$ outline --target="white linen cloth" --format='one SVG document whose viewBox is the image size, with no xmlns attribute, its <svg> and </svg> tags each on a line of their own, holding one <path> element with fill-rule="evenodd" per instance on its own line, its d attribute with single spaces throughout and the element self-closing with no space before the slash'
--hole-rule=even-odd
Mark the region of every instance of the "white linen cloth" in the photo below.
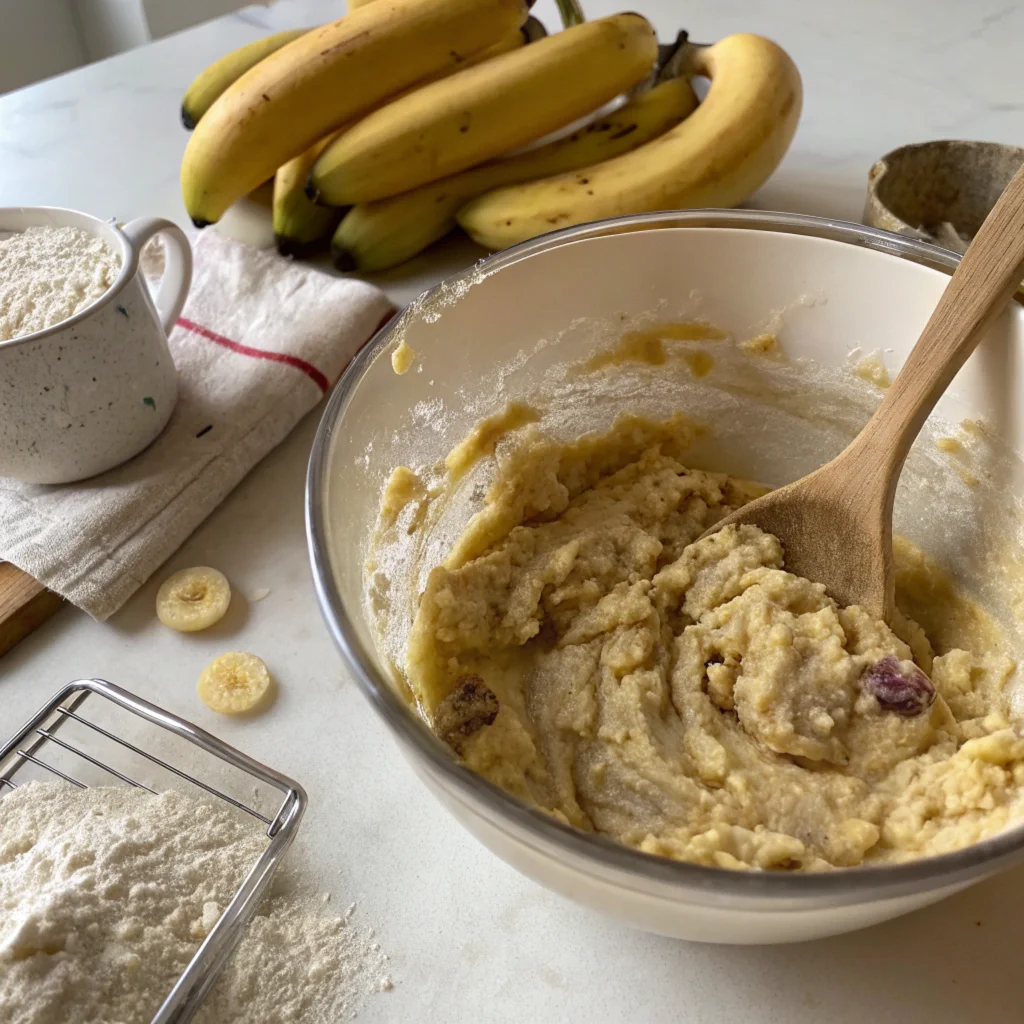
<svg viewBox="0 0 1024 1024">
<path fill-rule="evenodd" d="M 334 384 L 350 360 L 392 310 L 383 292 L 361 281 L 338 278 L 206 230 L 194 242 L 194 278 L 183 314 L 168 339 L 180 379 L 179 399 L 169 424 L 154 443 L 128 462 L 99 476 L 69 485 L 41 486 L 0 478 L 0 560 L 8 560 L 101 621 L 111 615 L 140 587 L 268 452 L 278 445 Z"/>
</svg>

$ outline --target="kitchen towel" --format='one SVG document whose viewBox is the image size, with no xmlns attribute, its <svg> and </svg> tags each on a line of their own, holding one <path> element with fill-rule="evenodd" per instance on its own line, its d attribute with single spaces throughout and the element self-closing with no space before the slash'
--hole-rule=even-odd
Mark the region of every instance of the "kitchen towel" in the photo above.
<svg viewBox="0 0 1024 1024">
<path fill-rule="evenodd" d="M 188 301 L 168 341 L 181 379 L 178 402 L 167 428 L 151 446 L 122 466 L 90 479 L 69 485 L 40 486 L 0 478 L 0 555 L 99 620 L 112 615 L 163 563 L 263 457 L 280 442 L 329 390 L 350 360 L 392 310 L 383 292 L 360 281 L 338 278 L 206 230 L 194 240 L 194 276 Z"/>
</svg>

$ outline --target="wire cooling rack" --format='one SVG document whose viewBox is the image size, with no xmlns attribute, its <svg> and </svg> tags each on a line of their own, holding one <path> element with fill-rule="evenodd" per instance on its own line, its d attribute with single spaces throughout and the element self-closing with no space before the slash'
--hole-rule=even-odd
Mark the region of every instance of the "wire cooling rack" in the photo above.
<svg viewBox="0 0 1024 1024">
<path fill-rule="evenodd" d="M 246 926 L 281 859 L 293 839 L 306 805 L 306 794 L 296 782 L 258 762 L 196 726 L 102 679 L 83 679 L 64 686 L 0 751 L 0 799 L 28 777 L 57 777 L 76 787 L 111 783 L 112 779 L 156 794 L 159 790 L 143 779 L 145 772 L 186 782 L 266 824 L 268 844 L 152 1020 L 152 1024 L 187 1024 L 240 940 Z M 210 768 L 206 779 L 175 766 L 167 756 L 158 757 L 144 746 L 174 747 L 187 753 L 189 744 L 205 752 Z M 142 745 L 122 735 L 125 727 L 143 729 L 139 718 L 153 726 L 149 742 Z M 225 783 L 209 781 L 218 772 L 227 776 Z M 248 796 L 239 792 L 247 785 L 252 789 Z M 82 709 L 89 700 L 88 715 Z"/>
</svg>

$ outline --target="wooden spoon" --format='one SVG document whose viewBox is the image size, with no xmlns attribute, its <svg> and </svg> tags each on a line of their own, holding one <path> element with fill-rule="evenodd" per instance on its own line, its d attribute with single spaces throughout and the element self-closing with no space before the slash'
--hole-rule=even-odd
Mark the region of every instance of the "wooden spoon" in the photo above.
<svg viewBox="0 0 1024 1024">
<path fill-rule="evenodd" d="M 729 525 L 752 524 L 776 536 L 783 546 L 787 571 L 824 584 L 830 596 L 842 606 L 859 604 L 875 615 L 890 621 L 894 606 L 894 578 L 892 548 L 892 515 L 897 482 L 908 452 L 930 412 L 995 318 L 1000 314 L 1024 277 L 1024 166 L 1008 184 L 960 262 L 919 339 L 879 407 L 854 441 L 835 459 L 805 477 L 757 499 L 725 518 L 703 536 Z"/>
</svg>

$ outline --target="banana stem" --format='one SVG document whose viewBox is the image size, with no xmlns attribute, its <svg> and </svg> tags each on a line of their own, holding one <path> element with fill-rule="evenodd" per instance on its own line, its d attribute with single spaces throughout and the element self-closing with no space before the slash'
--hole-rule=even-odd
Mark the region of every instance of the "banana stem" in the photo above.
<svg viewBox="0 0 1024 1024">
<path fill-rule="evenodd" d="M 659 80 L 665 81 L 667 77 L 676 77 L 672 75 L 665 76 L 665 69 L 681 60 L 681 53 L 688 40 L 688 30 L 679 30 L 674 41 L 668 44 L 659 44 L 658 49 L 659 53 L 656 71 L 659 75 Z"/>
<path fill-rule="evenodd" d="M 684 50 L 684 59 L 681 74 L 689 79 L 702 78 L 712 81 L 715 76 L 715 47 L 712 45 L 688 43 Z"/>
<path fill-rule="evenodd" d="M 585 20 L 585 16 L 578 0 L 556 0 L 556 5 L 558 9 L 564 29 L 577 25 L 582 24 Z"/>
<path fill-rule="evenodd" d="M 673 44 L 664 44 L 659 47 L 659 59 L 657 81 L 663 82 L 676 77 L 690 78 L 703 74 L 704 57 L 710 48 L 707 44 L 701 44 L 690 41 L 686 30 L 681 30 Z"/>
</svg>

